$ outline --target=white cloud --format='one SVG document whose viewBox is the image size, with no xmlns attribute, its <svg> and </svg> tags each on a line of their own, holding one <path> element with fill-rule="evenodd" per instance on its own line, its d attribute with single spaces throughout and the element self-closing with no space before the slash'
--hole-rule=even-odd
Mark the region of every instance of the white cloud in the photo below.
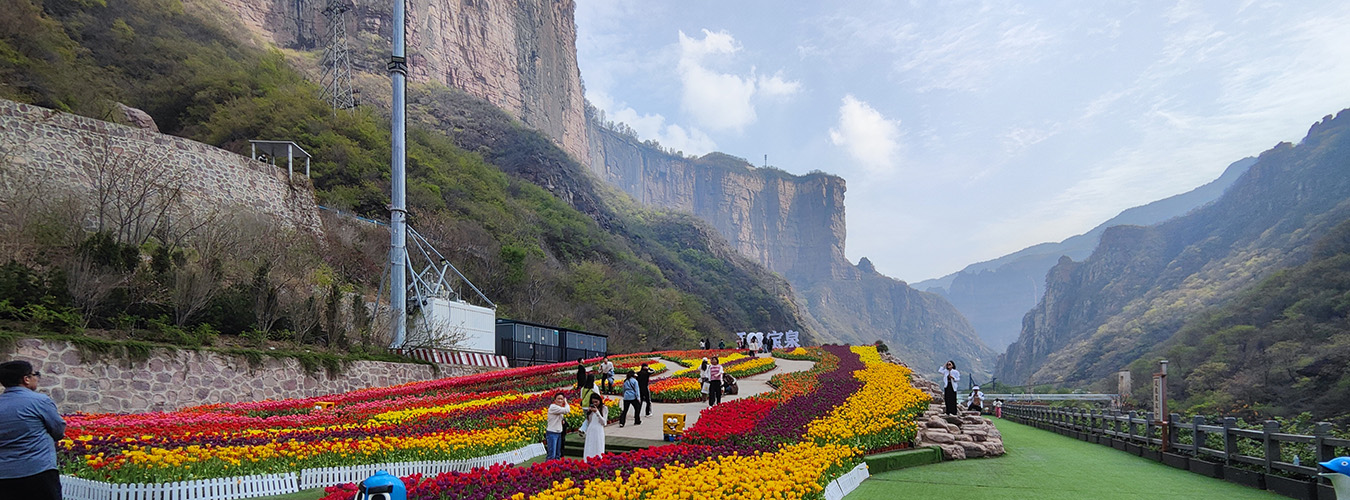
<svg viewBox="0 0 1350 500">
<path fill-rule="evenodd" d="M 642 114 L 626 104 L 618 103 L 604 92 L 588 92 L 588 97 L 596 107 L 604 111 L 607 120 L 628 125 L 642 140 L 655 140 L 664 147 L 690 155 L 701 155 L 715 150 L 717 146 L 714 140 L 701 130 L 692 127 L 686 128 L 677 124 L 668 124 L 666 118 L 660 114 Z"/>
<path fill-rule="evenodd" d="M 761 93 L 767 96 L 778 97 L 785 97 L 793 95 L 800 91 L 801 86 L 800 82 L 784 80 L 780 71 L 772 76 L 768 77 L 761 75 L 758 81 L 758 87 Z"/>
<path fill-rule="evenodd" d="M 887 118 L 868 104 L 850 95 L 845 95 L 839 108 L 839 120 L 837 126 L 829 131 L 830 141 L 835 145 L 844 148 L 848 154 L 869 171 L 875 174 L 888 174 L 897 167 L 901 146 L 900 141 L 902 133 L 899 120 L 892 120 Z"/>
<path fill-rule="evenodd" d="M 1020 154 L 1027 149 L 1058 134 L 1060 125 L 1052 125 L 1044 128 L 1031 126 L 1015 126 L 1001 136 L 1005 153 L 1012 155 Z"/>
<path fill-rule="evenodd" d="M 680 30 L 678 44 L 680 52 L 678 70 L 682 86 L 682 108 L 700 124 L 715 131 L 740 131 L 757 120 L 757 116 L 754 99 L 757 94 L 769 97 L 785 97 L 795 94 L 800 88 L 800 82 L 785 80 L 780 72 L 770 77 L 757 77 L 753 68 L 745 76 L 717 71 L 707 66 L 710 58 L 731 56 L 742 50 L 741 46 L 730 33 L 723 31 L 714 32 L 704 29 L 702 39 L 691 38 Z"/>
</svg>

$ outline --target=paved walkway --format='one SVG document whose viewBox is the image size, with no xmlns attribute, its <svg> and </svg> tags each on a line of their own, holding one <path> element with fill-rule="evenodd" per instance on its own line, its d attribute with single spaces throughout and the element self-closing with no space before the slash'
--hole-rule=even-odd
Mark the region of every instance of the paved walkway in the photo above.
<svg viewBox="0 0 1350 500">
<path fill-rule="evenodd" d="M 698 419 L 702 410 L 708 408 L 706 401 L 675 404 L 667 403 L 652 403 L 652 418 L 644 417 L 642 425 L 633 425 L 633 415 L 628 415 L 627 425 L 621 429 L 617 423 L 606 426 L 605 431 L 607 437 L 621 437 L 659 440 L 663 438 L 660 419 L 663 413 L 682 413 L 686 415 L 686 428 L 691 427 Z M 723 397 L 722 401 L 726 402 L 774 390 L 767 382 L 775 374 L 809 370 L 815 363 L 811 361 L 788 360 L 775 358 L 776 368 L 765 373 L 737 379 L 740 391 L 738 395 Z M 668 366 L 668 370 L 659 377 L 654 377 L 653 381 L 667 377 L 680 369 L 678 363 L 663 360 Z"/>
<path fill-rule="evenodd" d="M 889 500 L 897 498 L 952 498 L 966 500 L 1002 500 L 1024 498 L 1059 500 L 1096 499 L 1147 499 L 1151 500 L 1188 499 L 1276 500 L 1286 497 L 1177 469 L 1105 446 L 1087 443 L 1046 431 L 1000 419 L 993 419 L 1003 436 L 1007 454 L 1001 457 L 951 461 L 882 473 L 868 479 L 856 490 L 847 496 L 846 500 Z"/>
</svg>

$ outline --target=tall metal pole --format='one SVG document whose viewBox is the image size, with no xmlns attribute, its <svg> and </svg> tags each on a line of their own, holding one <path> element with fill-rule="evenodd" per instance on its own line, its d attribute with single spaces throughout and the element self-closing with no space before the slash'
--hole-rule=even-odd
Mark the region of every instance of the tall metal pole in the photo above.
<svg viewBox="0 0 1350 500">
<path fill-rule="evenodd" d="M 405 343 L 407 322 L 406 249 L 405 124 L 405 91 L 407 68 L 405 53 L 405 0 L 394 0 L 392 39 L 392 56 L 388 66 L 392 82 L 392 140 L 391 209 L 390 288 L 393 339 L 390 347 L 399 348 Z"/>
</svg>

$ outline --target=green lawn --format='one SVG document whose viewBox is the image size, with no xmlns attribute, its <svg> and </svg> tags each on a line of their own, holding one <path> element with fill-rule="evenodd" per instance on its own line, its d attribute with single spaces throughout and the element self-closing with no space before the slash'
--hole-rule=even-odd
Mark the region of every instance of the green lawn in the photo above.
<svg viewBox="0 0 1350 500">
<path fill-rule="evenodd" d="M 1003 457 L 952 461 L 882 473 L 871 477 L 845 499 L 852 500 L 911 498 L 950 498 L 966 500 L 994 499 L 1003 500 L 1024 498 L 1045 499 L 1253 499 L 1276 500 L 1285 497 L 1176 469 L 1104 446 L 1088 443 L 1031 427 L 995 419 L 997 426 L 1002 433 L 1007 454 Z"/>
</svg>

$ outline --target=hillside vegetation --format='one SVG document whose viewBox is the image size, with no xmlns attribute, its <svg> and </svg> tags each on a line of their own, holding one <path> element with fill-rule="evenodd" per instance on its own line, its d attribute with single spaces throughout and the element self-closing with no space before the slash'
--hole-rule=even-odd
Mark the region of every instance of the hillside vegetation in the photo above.
<svg viewBox="0 0 1350 500">
<path fill-rule="evenodd" d="M 1261 154 L 1255 164 L 1218 200 L 1187 215 L 1151 227 L 1121 226 L 1108 229 L 1094 253 L 1082 263 L 1063 258 L 1048 276 L 1046 296 L 1025 318 L 1023 332 L 1000 362 L 999 377 L 1010 382 L 1049 383 L 1112 390 L 1114 371 L 1130 367 L 1136 380 L 1146 380 L 1160 357 L 1169 357 L 1174 382 L 1185 405 L 1216 411 L 1252 410 L 1268 415 L 1292 415 L 1311 410 L 1315 419 L 1345 415 L 1350 396 L 1344 374 L 1345 351 L 1342 268 L 1347 255 L 1345 225 L 1350 216 L 1350 111 L 1315 124 L 1299 145 L 1283 143 Z"/>
<path fill-rule="evenodd" d="M 735 254 L 709 228 L 690 218 L 610 202 L 579 165 L 548 140 L 484 102 L 444 88 L 413 85 L 408 140 L 408 197 L 412 224 L 430 239 L 499 305 L 498 315 L 611 333 L 611 350 L 689 346 L 697 339 L 749 328 L 806 330 L 799 321 L 785 282 Z M 324 237 L 285 233 L 247 213 L 221 214 L 210 220 L 160 222 L 142 238 L 81 229 L 95 210 L 87 199 L 72 196 L 35 198 L 11 185 L 0 200 L 6 238 L 0 276 L 0 317 L 39 331 L 101 329 L 116 335 L 205 343 L 272 340 L 343 348 L 354 343 L 379 344 L 369 324 L 351 313 L 373 295 L 387 246 L 387 232 L 373 226 L 325 216 Z M 335 114 L 319 97 L 319 88 L 291 64 L 309 57 L 237 44 L 207 7 L 170 0 L 14 0 L 0 23 L 0 97 L 117 121 L 117 101 L 147 111 L 163 132 L 246 153 L 249 138 L 295 139 L 313 154 L 313 180 L 320 203 L 377 219 L 387 217 L 389 143 L 387 118 L 369 108 Z M 105 284 L 97 296 L 86 296 L 90 280 Z"/>
</svg>

